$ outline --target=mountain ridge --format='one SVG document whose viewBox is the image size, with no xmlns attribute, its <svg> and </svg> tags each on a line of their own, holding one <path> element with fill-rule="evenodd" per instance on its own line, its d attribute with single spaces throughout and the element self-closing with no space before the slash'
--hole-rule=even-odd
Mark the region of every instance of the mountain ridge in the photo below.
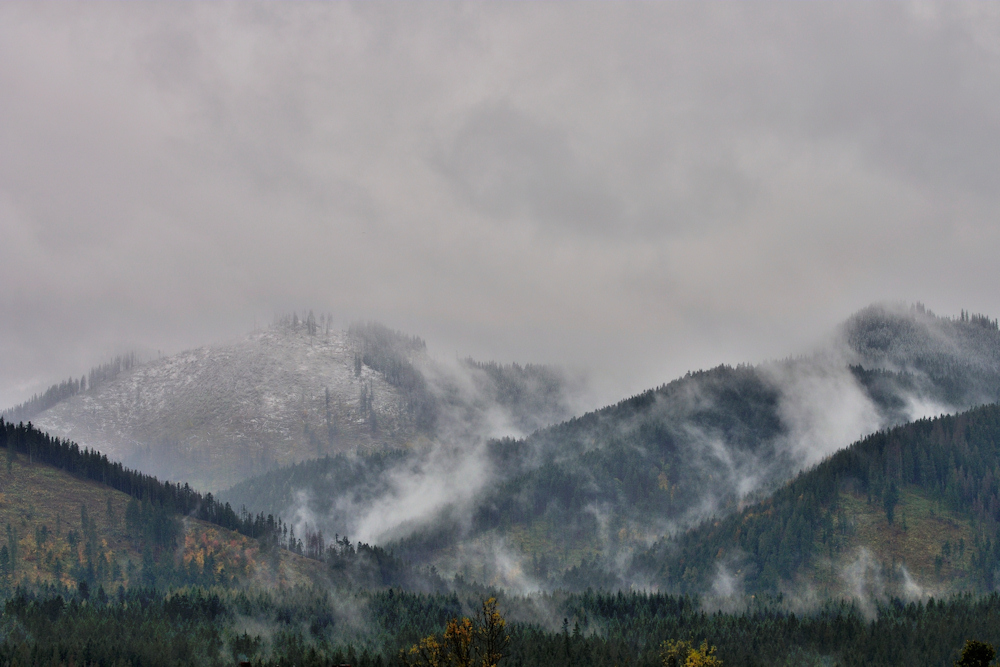
<svg viewBox="0 0 1000 667">
<path fill-rule="evenodd" d="M 680 591 L 705 590 L 726 570 L 747 594 L 793 589 L 800 582 L 817 582 L 817 571 L 828 567 L 832 575 L 823 585 L 831 593 L 850 596 L 854 574 L 874 594 L 908 597 L 925 588 L 940 595 L 957 591 L 989 592 L 1000 582 L 1000 476 L 1000 404 L 993 403 L 958 414 L 925 419 L 872 434 L 796 477 L 768 498 L 697 527 L 673 540 L 661 542 L 637 558 L 640 567 L 655 568 L 654 578 L 666 589 Z"/>
<path fill-rule="evenodd" d="M 939 318 L 919 306 L 877 305 L 858 311 L 837 330 L 834 345 L 814 355 L 756 365 L 722 366 L 692 373 L 621 401 L 517 439 L 492 440 L 481 450 L 447 452 L 438 459 L 419 459 L 405 453 L 367 465 L 364 456 L 343 461 L 345 475 L 326 467 L 308 482 L 309 466 L 301 466 L 295 481 L 280 470 L 239 487 L 241 502 L 269 502 L 268 511 L 372 539 L 380 539 L 370 532 L 398 512 L 398 530 L 382 536 L 414 562 L 433 562 L 443 571 L 463 572 L 464 561 L 493 562 L 495 582 L 533 589 L 557 584 L 559 571 L 591 559 L 626 559 L 666 535 L 681 532 L 716 514 L 734 511 L 752 495 L 762 495 L 857 440 L 858 436 L 932 414 L 968 408 L 964 401 L 1000 400 L 1000 365 L 990 365 L 1000 354 L 1000 334 L 994 320 L 965 314 L 956 319 Z M 485 483 L 451 502 L 437 502 L 416 522 L 410 507 L 426 502 L 426 489 L 455 483 L 453 470 L 486 470 Z M 887 354 L 884 344 L 886 330 L 906 340 Z M 968 382 L 962 380 L 969 368 L 977 369 Z M 464 456 L 469 466 L 453 462 Z"/>
<path fill-rule="evenodd" d="M 131 466 L 168 479 L 181 479 L 199 488 L 217 490 L 276 466 L 337 453 L 426 446 L 437 437 L 477 437 L 494 429 L 516 432 L 568 416 L 570 383 L 559 371 L 543 366 L 498 365 L 467 360 L 448 366 L 428 357 L 424 341 L 370 321 L 338 331 L 310 315 L 301 319 L 297 316 L 280 319 L 269 329 L 256 332 L 230 344 L 202 347 L 135 365 L 99 385 L 76 392 L 37 415 L 34 422 L 47 431 L 109 454 Z"/>
</svg>

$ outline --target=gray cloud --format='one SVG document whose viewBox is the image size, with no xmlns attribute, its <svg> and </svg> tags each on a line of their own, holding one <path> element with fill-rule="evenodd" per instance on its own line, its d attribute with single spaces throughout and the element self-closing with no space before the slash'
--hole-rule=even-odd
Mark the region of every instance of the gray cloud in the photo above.
<svg viewBox="0 0 1000 667">
<path fill-rule="evenodd" d="M 579 159 L 573 154 L 564 132 L 558 126 L 547 127 L 533 121 L 528 115 L 502 105 L 487 104 L 471 112 L 454 139 L 452 147 L 441 160 L 443 173 L 476 211 L 489 217 L 547 221 L 583 231 L 594 230 L 612 232 L 607 223 L 621 217 L 621 204 L 605 191 L 599 174 L 582 174 Z"/>
<path fill-rule="evenodd" d="M 0 403 L 8 405 L 127 346 L 171 350 L 237 335 L 278 312 L 311 307 L 344 319 L 375 318 L 424 336 L 441 353 L 571 364 L 595 370 L 608 400 L 710 363 L 760 360 L 806 349 L 835 322 L 874 299 L 922 300 L 946 315 L 964 307 L 1000 315 L 997 209 L 1000 150 L 1000 8 L 982 4 L 406 4 L 2 4 L 0 20 Z"/>
</svg>

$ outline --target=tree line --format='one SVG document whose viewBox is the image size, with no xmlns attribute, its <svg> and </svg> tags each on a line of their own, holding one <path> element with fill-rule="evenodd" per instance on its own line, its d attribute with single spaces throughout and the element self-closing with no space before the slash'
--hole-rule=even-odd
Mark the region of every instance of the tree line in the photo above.
<svg viewBox="0 0 1000 667">
<path fill-rule="evenodd" d="M 13 423 L 30 420 L 40 413 L 73 396 L 88 389 L 94 389 L 136 366 L 141 362 L 135 351 L 117 356 L 111 360 L 93 368 L 85 375 L 78 378 L 72 377 L 64 381 L 52 385 L 40 394 L 36 394 L 26 401 L 0 413 L 0 418 Z"/>
<path fill-rule="evenodd" d="M 273 591 L 187 587 L 164 592 L 149 588 L 111 591 L 81 585 L 74 589 L 58 586 L 16 590 L 1 603 L 0 666 L 33 664 L 184 665 L 230 665 L 243 661 L 262 667 L 350 665 L 360 667 L 439 664 L 506 667 L 691 666 L 759 667 L 784 664 L 884 667 L 903 665 L 981 665 L 1000 637 L 1000 596 L 978 598 L 967 596 L 921 602 L 886 601 L 866 616 L 857 605 L 841 601 L 794 613 L 781 597 L 750 599 L 744 608 L 732 612 L 708 611 L 697 598 L 633 592 L 541 595 L 523 598 L 486 591 L 429 595 L 394 590 L 354 591 L 300 587 Z"/>
</svg>

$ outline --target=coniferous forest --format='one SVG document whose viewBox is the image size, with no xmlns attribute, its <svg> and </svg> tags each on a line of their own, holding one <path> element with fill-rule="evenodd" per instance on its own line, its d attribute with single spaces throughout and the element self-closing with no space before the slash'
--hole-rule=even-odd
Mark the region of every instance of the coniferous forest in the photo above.
<svg viewBox="0 0 1000 667">
<path fill-rule="evenodd" d="M 0 665 L 94 664 L 121 665 L 232 665 L 245 661 L 255 665 L 310 666 L 353 664 L 361 667 L 401 664 L 401 654 L 412 664 L 425 664 L 414 649 L 473 616 L 491 592 L 431 595 L 389 589 L 377 591 L 325 591 L 313 588 L 297 588 L 267 592 L 186 586 L 165 591 L 138 587 L 108 592 L 81 584 L 73 589 L 47 587 L 10 591 L 4 601 Z M 743 610 L 732 612 L 707 611 L 697 598 L 656 594 L 587 592 L 582 594 L 555 594 L 526 599 L 500 596 L 497 613 L 507 617 L 499 634 L 499 665 L 545 667 L 619 665 L 662 666 L 664 642 L 679 641 L 715 648 L 715 657 L 727 666 L 802 665 L 885 666 L 900 665 L 950 665 L 957 661 L 968 638 L 992 644 L 1000 643 L 1000 596 L 962 597 L 913 603 L 890 601 L 868 610 L 847 602 L 827 603 L 807 612 L 795 613 L 781 597 L 750 600 Z M 511 616 L 537 614 L 544 604 L 545 622 L 511 622 Z"/>
</svg>

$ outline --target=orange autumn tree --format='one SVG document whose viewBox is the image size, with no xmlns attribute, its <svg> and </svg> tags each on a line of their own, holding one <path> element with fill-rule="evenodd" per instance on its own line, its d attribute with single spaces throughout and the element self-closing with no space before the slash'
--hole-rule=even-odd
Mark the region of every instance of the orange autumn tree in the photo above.
<svg viewBox="0 0 1000 667">
<path fill-rule="evenodd" d="M 483 601 L 474 619 L 454 618 L 448 621 L 443 635 L 429 635 L 406 651 L 400 651 L 399 657 L 401 664 L 407 667 L 496 667 L 503 656 L 503 650 L 509 640 L 505 630 L 506 620 L 498 610 L 496 599 L 492 597 Z"/>
</svg>

